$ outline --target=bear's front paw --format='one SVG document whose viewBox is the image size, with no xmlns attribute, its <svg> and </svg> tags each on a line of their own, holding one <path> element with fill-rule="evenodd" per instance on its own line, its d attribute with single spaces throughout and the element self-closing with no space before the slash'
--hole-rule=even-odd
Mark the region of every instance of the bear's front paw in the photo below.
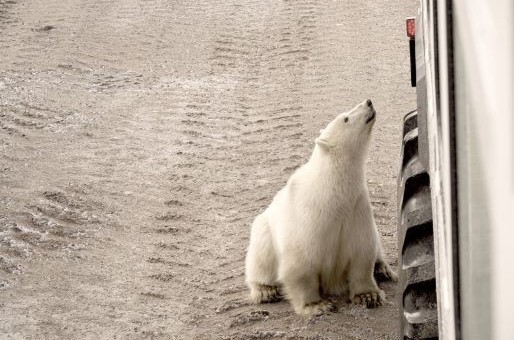
<svg viewBox="0 0 514 340">
<path fill-rule="evenodd" d="M 324 300 L 321 300 L 321 301 L 304 305 L 301 309 L 297 310 L 297 313 L 302 315 L 309 316 L 319 316 L 328 313 L 333 312 L 337 312 L 337 308 L 332 302 Z"/>
<path fill-rule="evenodd" d="M 368 308 L 375 308 L 384 304 L 385 300 L 384 293 L 381 291 L 374 291 L 370 292 L 357 294 L 353 297 L 353 303 L 356 304 L 362 304 L 366 306 Z"/>
</svg>

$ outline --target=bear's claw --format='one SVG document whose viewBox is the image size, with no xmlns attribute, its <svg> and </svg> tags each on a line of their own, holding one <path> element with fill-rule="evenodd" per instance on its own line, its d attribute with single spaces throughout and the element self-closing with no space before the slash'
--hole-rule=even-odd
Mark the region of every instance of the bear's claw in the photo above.
<svg viewBox="0 0 514 340">
<path fill-rule="evenodd" d="M 367 293 L 363 293 L 356 295 L 353 299 L 353 303 L 356 304 L 360 304 L 364 305 L 368 308 L 375 308 L 383 305 L 384 301 L 383 295 L 378 292 L 369 292 Z"/>
<path fill-rule="evenodd" d="M 300 311 L 298 311 L 297 310 L 298 314 L 302 314 L 308 316 L 320 316 L 327 313 L 335 312 L 339 311 L 336 305 L 329 301 L 323 300 L 321 300 L 321 301 L 313 303 L 306 304 Z"/>
</svg>

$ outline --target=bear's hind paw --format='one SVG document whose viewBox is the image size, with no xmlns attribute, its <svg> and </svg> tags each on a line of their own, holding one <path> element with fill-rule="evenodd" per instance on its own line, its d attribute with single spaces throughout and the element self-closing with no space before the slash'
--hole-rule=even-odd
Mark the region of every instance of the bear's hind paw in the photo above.
<svg viewBox="0 0 514 340">
<path fill-rule="evenodd" d="M 397 282 L 398 278 L 397 274 L 396 273 L 388 264 L 383 261 L 380 260 L 375 263 L 374 270 L 374 277 L 377 282 L 381 282 L 390 281 Z"/>
<path fill-rule="evenodd" d="M 281 301 L 283 300 L 283 295 L 282 295 L 278 286 L 259 284 L 254 288 L 252 289 L 251 293 L 251 297 L 252 302 L 256 304 L 263 303 L 271 303 Z"/>
</svg>

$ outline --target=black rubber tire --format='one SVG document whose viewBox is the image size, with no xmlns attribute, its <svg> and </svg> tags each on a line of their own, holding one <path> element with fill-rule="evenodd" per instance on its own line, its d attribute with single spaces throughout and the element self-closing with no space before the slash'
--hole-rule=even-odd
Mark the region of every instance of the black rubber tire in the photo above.
<svg viewBox="0 0 514 340">
<path fill-rule="evenodd" d="M 405 116 L 403 126 L 403 139 L 401 155 L 400 173 L 398 179 L 398 207 L 399 275 L 401 331 L 401 339 L 438 339 L 437 301 L 435 269 L 434 242 L 431 201 L 430 178 L 429 174 L 420 161 L 420 154 L 429 150 L 419 150 L 418 135 L 417 112 L 413 111 Z"/>
</svg>

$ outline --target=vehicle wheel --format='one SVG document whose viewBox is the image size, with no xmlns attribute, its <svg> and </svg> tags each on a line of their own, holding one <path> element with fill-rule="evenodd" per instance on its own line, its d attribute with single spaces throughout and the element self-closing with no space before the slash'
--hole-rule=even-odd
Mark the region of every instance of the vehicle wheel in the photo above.
<svg viewBox="0 0 514 340">
<path fill-rule="evenodd" d="M 430 182 L 429 174 L 420 161 L 420 154 L 429 150 L 419 150 L 417 112 L 413 111 L 405 116 L 403 126 L 403 140 L 401 154 L 401 166 L 398 181 L 398 223 L 399 253 L 399 281 L 401 301 L 400 305 L 401 323 L 401 339 L 438 339 L 437 303 L 434 248 Z"/>
</svg>

